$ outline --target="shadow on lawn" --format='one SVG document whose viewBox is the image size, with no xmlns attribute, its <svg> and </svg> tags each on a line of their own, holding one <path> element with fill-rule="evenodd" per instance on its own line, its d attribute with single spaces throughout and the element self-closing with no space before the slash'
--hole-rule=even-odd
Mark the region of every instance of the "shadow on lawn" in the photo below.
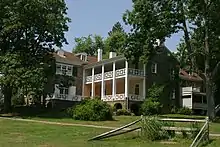
<svg viewBox="0 0 220 147">
<path fill-rule="evenodd" d="M 20 117 L 24 119 L 26 119 L 36 117 L 40 118 L 55 119 L 63 119 L 67 118 L 72 119 L 72 117 L 68 115 L 66 107 L 65 109 L 51 108 L 45 108 L 41 106 L 18 106 L 13 108 L 13 112 L 11 113 L 6 114 L 0 113 L 0 116 L 3 117 Z M 110 121 L 118 121 L 120 120 L 116 120 L 113 118 L 114 119 Z"/>
<path fill-rule="evenodd" d="M 66 110 L 67 109 L 59 109 L 45 108 L 41 106 L 17 106 L 12 109 L 12 113 L 6 113 L 8 114 L 0 113 L 0 116 L 5 117 L 16 117 L 29 118 L 33 117 L 48 118 L 69 118 L 71 117 L 67 115 Z"/>
</svg>

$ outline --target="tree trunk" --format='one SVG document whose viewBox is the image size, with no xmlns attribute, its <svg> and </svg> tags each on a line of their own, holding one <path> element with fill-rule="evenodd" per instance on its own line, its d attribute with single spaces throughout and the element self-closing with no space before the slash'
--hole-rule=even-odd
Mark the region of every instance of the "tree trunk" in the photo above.
<svg viewBox="0 0 220 147">
<path fill-rule="evenodd" d="M 214 95 L 214 90 L 213 92 L 214 85 L 212 84 L 214 84 L 212 79 L 212 75 L 210 67 L 210 58 L 209 41 L 209 35 L 208 18 L 208 2 L 209 1 L 205 0 L 204 15 L 205 16 L 204 19 L 205 37 L 205 68 L 206 84 L 206 95 L 208 108 L 207 109 L 210 120 L 213 120 L 215 117 L 215 110 Z"/>
<path fill-rule="evenodd" d="M 193 53 L 192 47 L 190 41 L 189 32 L 187 26 L 186 20 L 187 20 L 185 16 L 184 5 L 182 2 L 182 13 L 184 17 L 183 21 L 182 22 L 184 34 L 184 38 L 186 45 L 186 46 L 188 53 L 189 54 Z M 190 67 L 189 72 L 191 75 L 195 67 L 194 64 L 195 66 L 195 61 L 194 56 L 190 55 L 189 57 L 188 55 L 188 59 L 190 62 Z"/>
<path fill-rule="evenodd" d="M 47 96 L 44 92 L 43 97 L 42 103 L 44 109 L 46 106 L 46 98 Z"/>
<path fill-rule="evenodd" d="M 12 110 L 11 102 L 12 94 L 12 88 L 7 86 L 3 87 L 4 101 L 4 113 L 10 113 Z"/>
<path fill-rule="evenodd" d="M 206 95 L 207 101 L 208 111 L 208 115 L 211 121 L 212 120 L 215 118 L 215 109 L 214 94 L 214 86 L 212 81 L 211 74 L 207 74 L 206 79 Z"/>
</svg>

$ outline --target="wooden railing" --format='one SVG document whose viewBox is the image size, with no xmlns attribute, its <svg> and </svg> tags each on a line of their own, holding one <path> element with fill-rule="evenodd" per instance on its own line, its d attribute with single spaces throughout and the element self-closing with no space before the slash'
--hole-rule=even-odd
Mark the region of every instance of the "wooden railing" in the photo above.
<svg viewBox="0 0 220 147">
<path fill-rule="evenodd" d="M 196 147 L 200 144 L 202 140 L 207 140 L 208 142 L 209 138 L 209 119 L 207 116 L 205 123 L 195 138 L 190 146 L 191 147 Z"/>
</svg>

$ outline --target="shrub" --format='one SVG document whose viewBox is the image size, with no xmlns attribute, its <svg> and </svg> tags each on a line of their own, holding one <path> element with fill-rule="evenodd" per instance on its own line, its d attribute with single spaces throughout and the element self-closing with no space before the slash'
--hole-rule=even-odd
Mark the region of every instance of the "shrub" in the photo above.
<svg viewBox="0 0 220 147">
<path fill-rule="evenodd" d="M 108 120 L 112 120 L 112 113 L 111 108 L 107 103 L 102 101 L 98 99 L 90 99 L 85 101 L 79 105 L 77 105 L 73 111 L 72 117 L 77 120 L 95 121 L 101 121 Z M 68 111 L 71 112 L 71 110 Z"/>
<path fill-rule="evenodd" d="M 12 105 L 17 106 L 24 105 L 25 102 L 24 99 L 23 95 L 16 95 L 12 96 Z"/>
<path fill-rule="evenodd" d="M 154 141 L 156 140 L 167 139 L 169 138 L 171 134 L 167 131 L 161 128 L 164 126 L 173 126 L 173 124 L 169 123 L 165 123 L 161 121 L 160 121 L 155 117 L 152 118 L 148 117 L 149 118 L 144 118 L 144 120 L 142 122 L 142 137 L 149 140 Z"/>
<path fill-rule="evenodd" d="M 178 113 L 178 109 L 175 105 L 171 110 L 171 114 L 177 114 Z"/>
<path fill-rule="evenodd" d="M 192 110 L 186 107 L 183 107 L 178 110 L 178 114 L 189 115 L 193 114 L 192 113 Z"/>
<path fill-rule="evenodd" d="M 159 101 L 160 98 L 162 94 L 164 87 L 165 86 L 161 86 L 154 84 L 148 89 L 148 96 L 145 100 L 143 104 L 141 106 L 141 111 L 143 115 L 152 115 L 159 114 L 160 112 L 160 110 L 162 106 Z"/>
<path fill-rule="evenodd" d="M 160 110 L 162 106 L 159 101 L 155 98 L 148 98 L 148 100 L 147 98 L 141 106 L 141 110 L 144 116 L 145 115 L 152 115 L 159 114 L 160 112 Z"/>
<path fill-rule="evenodd" d="M 116 114 L 117 116 L 122 115 L 130 116 L 131 114 L 131 112 L 130 112 L 125 109 L 118 109 L 116 112 Z"/>
</svg>

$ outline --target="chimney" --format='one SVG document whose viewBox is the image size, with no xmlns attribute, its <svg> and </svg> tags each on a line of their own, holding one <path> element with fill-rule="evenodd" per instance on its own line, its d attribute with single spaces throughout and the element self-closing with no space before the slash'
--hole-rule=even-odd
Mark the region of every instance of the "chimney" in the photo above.
<svg viewBox="0 0 220 147">
<path fill-rule="evenodd" d="M 58 55 L 62 57 L 66 57 L 64 55 L 64 51 L 61 49 L 60 48 L 57 52 Z"/>
<path fill-rule="evenodd" d="M 117 56 L 116 52 L 110 52 L 109 55 L 109 59 L 112 58 L 116 57 Z"/>
<path fill-rule="evenodd" d="M 102 49 L 98 49 L 98 62 L 102 60 Z"/>
</svg>

